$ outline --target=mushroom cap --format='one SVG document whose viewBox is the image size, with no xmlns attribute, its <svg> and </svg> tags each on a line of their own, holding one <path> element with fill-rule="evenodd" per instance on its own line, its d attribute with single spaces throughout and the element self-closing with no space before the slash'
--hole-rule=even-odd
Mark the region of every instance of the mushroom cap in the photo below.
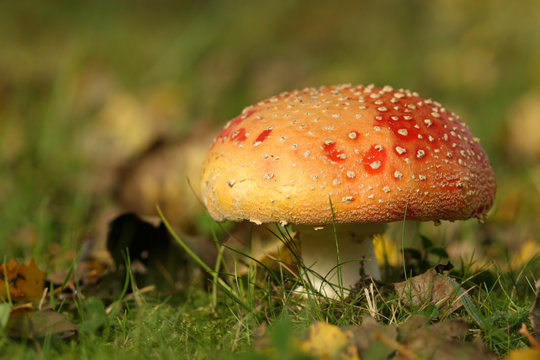
<svg viewBox="0 0 540 360">
<path fill-rule="evenodd" d="M 479 142 L 457 116 L 434 101 L 422 98 L 417 93 L 385 87 L 343 85 L 330 87 L 311 88 L 283 93 L 248 107 L 239 115 L 230 121 L 216 138 L 207 155 L 201 182 L 203 200 L 212 217 L 217 220 L 249 220 L 256 223 L 277 222 L 322 225 L 335 221 L 341 223 L 391 222 L 406 219 L 415 220 L 455 220 L 476 217 L 482 220 L 494 202 L 496 188 L 495 175 L 487 157 Z"/>
</svg>

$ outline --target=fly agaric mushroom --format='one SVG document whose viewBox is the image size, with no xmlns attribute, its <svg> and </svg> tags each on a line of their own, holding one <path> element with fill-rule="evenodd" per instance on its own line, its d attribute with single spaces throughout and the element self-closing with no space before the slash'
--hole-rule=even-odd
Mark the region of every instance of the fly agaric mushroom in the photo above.
<svg viewBox="0 0 540 360">
<path fill-rule="evenodd" d="M 375 279 L 381 278 L 374 254 L 372 236 L 385 230 L 386 223 L 403 220 L 457 220 L 475 217 L 482 221 L 493 204 L 496 188 L 494 172 L 479 142 L 457 116 L 434 101 L 422 98 L 417 93 L 385 87 L 343 85 L 331 87 L 311 88 L 283 93 L 248 107 L 238 116 L 230 121 L 216 138 L 207 157 L 201 181 L 203 201 L 214 220 L 248 220 L 257 224 L 276 222 L 295 224 L 300 239 L 303 263 L 322 276 L 306 275 L 316 289 L 329 296 L 336 295 L 331 284 L 338 284 L 335 234 L 339 242 L 341 285 L 351 287 L 359 280 L 361 269 Z"/>
</svg>

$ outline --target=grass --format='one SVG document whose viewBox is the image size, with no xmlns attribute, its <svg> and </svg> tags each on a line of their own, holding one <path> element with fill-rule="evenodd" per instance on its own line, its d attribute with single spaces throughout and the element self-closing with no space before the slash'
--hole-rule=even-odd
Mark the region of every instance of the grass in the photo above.
<svg viewBox="0 0 540 360">
<path fill-rule="evenodd" d="M 534 280 L 540 273 L 539 256 L 517 261 L 526 244 L 539 244 L 537 213 L 540 201 L 536 182 L 538 153 L 524 151 L 507 139 L 509 115 L 524 96 L 540 89 L 538 17 L 534 0 L 515 4 L 502 1 L 441 1 L 427 3 L 416 1 L 398 5 L 390 1 L 360 2 L 350 8 L 329 3 L 277 2 L 270 6 L 248 1 L 156 4 L 91 1 L 74 4 L 59 1 L 48 4 L 1 2 L 0 6 L 0 258 L 33 259 L 50 273 L 69 269 L 76 262 L 81 242 L 91 235 L 102 213 L 114 206 L 114 169 L 125 164 L 158 135 L 187 136 L 198 123 L 222 124 L 248 104 L 287 89 L 345 82 L 388 84 L 410 88 L 441 101 L 462 116 L 482 142 L 496 169 L 499 187 L 497 201 L 486 224 L 463 222 L 434 227 L 430 224 L 399 224 L 387 234 L 398 247 L 416 250 L 402 265 L 388 266 L 387 279 L 397 281 L 448 259 L 434 248 L 445 248 L 455 268 L 449 274 L 467 290 L 478 320 L 466 308 L 447 314 L 427 303 L 414 307 L 405 307 L 385 285 L 357 294 L 357 300 L 326 301 L 311 290 L 306 300 L 293 293 L 298 282 L 283 265 L 270 269 L 251 264 L 246 275 L 237 276 L 238 268 L 224 260 L 234 251 L 217 244 L 222 261 L 202 270 L 190 261 L 193 277 L 182 290 L 166 292 L 123 293 L 125 278 L 115 279 L 116 287 L 106 296 L 88 287 L 71 300 L 57 300 L 53 307 L 81 326 L 78 335 L 63 340 L 58 334 L 37 339 L 15 339 L 0 333 L 0 354 L 15 359 L 43 357 L 80 358 L 265 358 L 252 349 L 270 343 L 280 354 L 295 357 L 290 338 L 303 335 L 314 321 L 326 321 L 343 326 L 356 325 L 368 314 L 376 314 L 382 324 L 401 323 L 418 313 L 436 321 L 455 318 L 472 323 L 470 336 L 477 335 L 499 356 L 528 345 L 517 329 L 527 320 L 534 296 Z M 206 221 L 193 221 L 194 235 L 222 234 Z M 270 227 L 275 237 L 287 238 L 286 229 Z M 122 116 L 108 116 L 104 109 L 120 107 Z M 136 276 L 127 279 L 132 289 Z"/>
<path fill-rule="evenodd" d="M 468 307 L 452 313 L 441 312 L 428 301 L 412 307 L 404 306 L 398 297 L 384 286 L 370 287 L 368 292 L 359 292 L 351 298 L 328 301 L 306 282 L 286 276 L 283 267 L 276 272 L 251 265 L 246 276 L 209 277 L 209 281 L 220 290 L 212 292 L 200 286 L 192 286 L 185 292 L 165 297 L 148 294 L 137 294 L 138 289 L 132 275 L 126 278 L 134 292 L 127 296 L 122 292 L 111 300 L 92 297 L 90 290 L 83 291 L 75 300 L 76 311 L 70 310 L 70 302 L 58 306 L 55 310 L 69 314 L 80 326 L 78 337 L 63 340 L 58 334 L 41 339 L 11 340 L 5 336 L 0 344 L 3 353 L 23 358 L 38 355 L 64 358 L 80 357 L 89 358 L 139 357 L 236 358 L 239 351 L 245 359 L 267 358 L 252 350 L 253 344 L 261 341 L 260 331 L 267 323 L 272 325 L 266 344 L 282 355 L 273 358 L 303 358 L 290 343 L 293 337 L 301 337 L 312 322 L 325 321 L 343 326 L 358 325 L 366 315 L 375 316 L 381 324 L 399 324 L 420 313 L 435 322 L 453 318 L 464 319 L 472 324 L 472 332 L 480 332 L 485 343 L 501 356 L 510 350 L 527 345 L 517 331 L 527 319 L 534 288 L 531 278 L 523 275 L 538 270 L 538 264 L 531 260 L 518 274 L 497 268 L 489 273 L 490 280 L 478 279 L 480 273 L 453 273 L 454 279 L 465 287 L 476 287 L 467 295 L 475 312 L 475 318 Z M 307 292 L 307 297 L 298 296 L 296 289 L 300 282 Z M 206 268 L 210 275 L 214 275 L 214 269 Z"/>
</svg>

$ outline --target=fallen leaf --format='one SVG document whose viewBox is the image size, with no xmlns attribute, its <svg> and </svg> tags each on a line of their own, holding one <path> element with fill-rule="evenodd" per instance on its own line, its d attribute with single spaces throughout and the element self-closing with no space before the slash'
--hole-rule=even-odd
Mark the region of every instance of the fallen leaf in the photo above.
<svg viewBox="0 0 540 360">
<path fill-rule="evenodd" d="M 267 354 L 271 359 L 278 358 L 280 354 L 289 354 L 297 349 L 316 359 L 396 359 L 400 360 L 421 359 L 451 360 L 456 359 L 472 360 L 481 359 L 497 359 L 496 355 L 487 348 L 480 338 L 476 337 L 471 340 L 468 323 L 458 319 L 449 320 L 432 324 L 429 318 L 421 315 L 416 315 L 401 324 L 384 325 L 369 317 L 363 318 L 361 325 L 350 326 L 343 328 L 324 322 L 318 322 L 311 325 L 308 334 L 304 340 L 299 342 L 297 337 L 292 333 L 290 321 L 280 324 L 289 325 L 282 328 L 274 325 L 272 334 L 267 333 L 265 326 L 257 331 L 256 348 L 259 353 Z M 269 335 L 273 337 L 272 342 L 268 340 Z M 292 348 L 287 345 L 293 344 Z"/>
<path fill-rule="evenodd" d="M 23 338 L 38 338 L 54 334 L 72 335 L 77 329 L 77 325 L 71 322 L 62 314 L 50 309 L 35 311 L 32 309 L 27 308 L 19 310 L 12 309 L 6 328 L 7 334 L 12 337 Z"/>
<path fill-rule="evenodd" d="M 337 326 L 324 322 L 318 322 L 310 326 L 308 337 L 300 345 L 301 350 L 317 359 L 331 359 L 338 358 L 344 360 L 360 360 L 356 346 L 353 345 L 352 340 L 353 335 L 351 331 L 343 330 Z"/>
<path fill-rule="evenodd" d="M 528 349 L 523 349 L 515 350 L 511 351 L 506 359 L 507 360 L 539 360 L 540 358 L 540 349 L 530 348 L 526 348 Z"/>
<path fill-rule="evenodd" d="M 45 283 L 46 276 L 46 272 L 40 270 L 33 259 L 26 265 L 20 263 L 13 258 L 11 261 L 6 264 L 0 264 L 0 298 L 7 299 L 9 289 L 9 297 L 15 301 L 28 301 L 40 299 L 42 295 Z M 7 279 L 7 286 L 5 280 Z"/>
<path fill-rule="evenodd" d="M 378 264 L 382 265 L 387 264 L 393 266 L 398 265 L 399 261 L 399 253 L 395 243 L 394 243 L 390 237 L 386 235 L 376 234 L 373 238 L 373 243 L 375 251 L 375 254 Z"/>
<path fill-rule="evenodd" d="M 463 305 L 458 296 L 459 287 L 454 286 L 453 281 L 445 275 L 439 274 L 435 269 L 431 269 L 420 275 L 408 279 L 408 280 L 394 284 L 395 291 L 399 295 L 402 302 L 409 307 L 411 305 L 416 307 L 431 304 L 439 308 L 446 308 L 451 312 L 455 311 Z"/>
<path fill-rule="evenodd" d="M 307 356 L 300 349 L 301 340 L 295 333 L 293 323 L 289 317 L 283 316 L 274 320 L 270 327 L 262 324 L 256 331 L 254 341 L 254 346 L 255 352 L 259 355 L 255 358 L 278 360 L 286 358 L 295 359 L 306 359 Z"/>
<path fill-rule="evenodd" d="M 518 269 L 523 267 L 532 259 L 540 254 L 540 243 L 536 242 L 537 241 L 531 239 L 524 242 L 521 247 L 518 251 L 512 258 L 510 266 L 514 269 Z"/>
<path fill-rule="evenodd" d="M 61 290 L 68 289 L 75 291 L 75 283 L 79 286 L 85 287 L 89 285 L 97 285 L 112 269 L 114 264 L 111 255 L 106 247 L 107 237 L 109 229 L 109 223 L 115 219 L 119 213 L 117 210 L 110 210 L 98 215 L 90 226 L 91 230 L 86 234 L 81 242 L 81 249 L 80 256 L 76 265 L 76 272 L 69 269 L 63 269 L 47 276 L 47 281 L 53 284 L 57 290 L 61 287 Z"/>
<path fill-rule="evenodd" d="M 432 324 L 427 317 L 417 314 L 399 326 L 398 335 L 399 342 L 422 359 L 492 359 L 496 359 L 496 357 L 480 340 L 467 341 L 466 336 L 468 335 L 469 323 L 459 319 L 454 319 Z M 399 354 L 395 359 L 408 359 L 408 357 Z"/>
<path fill-rule="evenodd" d="M 397 326 L 393 325 L 386 325 L 379 323 L 372 317 L 367 316 L 363 318 L 360 326 L 353 326 L 346 328 L 353 333 L 353 341 L 357 348 L 362 358 L 367 354 L 373 354 L 374 358 L 387 359 L 394 350 L 381 342 L 374 339 L 373 335 L 376 333 L 390 339 L 397 339 Z"/>
</svg>

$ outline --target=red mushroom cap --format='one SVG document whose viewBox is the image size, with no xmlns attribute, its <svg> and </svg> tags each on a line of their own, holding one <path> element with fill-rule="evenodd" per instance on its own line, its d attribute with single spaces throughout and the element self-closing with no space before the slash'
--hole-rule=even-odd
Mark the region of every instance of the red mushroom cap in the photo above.
<svg viewBox="0 0 540 360">
<path fill-rule="evenodd" d="M 436 102 L 422 98 L 413 92 L 385 87 L 343 85 L 331 87 L 312 88 L 284 93 L 250 106 L 228 123 L 217 137 L 209 152 L 202 177 L 202 197 L 211 215 L 217 220 L 249 220 L 257 223 L 274 222 L 327 225 L 334 217 L 337 223 L 365 222 L 387 222 L 401 220 L 405 217 L 412 220 L 454 220 L 475 217 L 482 219 L 493 204 L 496 188 L 494 172 L 482 147 L 459 118 Z"/>
</svg>

